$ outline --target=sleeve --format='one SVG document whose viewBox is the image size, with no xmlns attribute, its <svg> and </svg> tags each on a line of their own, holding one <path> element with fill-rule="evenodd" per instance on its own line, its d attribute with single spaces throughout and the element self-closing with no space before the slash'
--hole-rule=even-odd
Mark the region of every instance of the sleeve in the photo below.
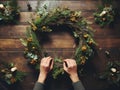
<svg viewBox="0 0 120 90">
<path fill-rule="evenodd" d="M 44 86 L 44 84 L 37 82 L 36 82 L 34 87 L 33 90 L 43 90 Z"/>
<path fill-rule="evenodd" d="M 81 81 L 80 81 L 73 83 L 74 90 L 85 90 L 85 89 Z"/>
</svg>

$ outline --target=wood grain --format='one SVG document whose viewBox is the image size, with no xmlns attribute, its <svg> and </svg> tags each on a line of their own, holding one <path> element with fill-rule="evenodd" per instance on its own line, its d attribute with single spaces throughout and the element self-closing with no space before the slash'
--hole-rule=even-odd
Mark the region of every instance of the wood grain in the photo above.
<svg viewBox="0 0 120 90">
<path fill-rule="evenodd" d="M 102 28 L 99 25 L 95 24 L 94 19 L 93 13 L 95 12 L 97 6 L 101 4 L 101 0 L 63 0 L 61 1 L 56 1 L 60 3 L 59 4 L 58 6 L 63 7 L 68 7 L 72 10 L 78 10 L 82 11 L 82 16 L 84 17 L 91 22 L 93 23 L 89 26 L 91 26 L 95 32 L 94 33 L 94 37 L 98 45 L 96 48 L 96 52 L 97 52 L 95 56 L 88 67 L 88 74 L 90 74 L 86 77 L 81 77 L 81 79 L 86 89 L 87 90 L 108 90 L 108 84 L 106 81 L 102 81 L 98 79 L 99 78 L 94 75 L 97 73 L 101 72 L 105 70 L 106 64 L 109 60 L 113 61 L 117 60 L 120 61 L 120 23 L 118 19 L 115 23 L 113 28 L 108 27 Z M 20 7 L 20 20 L 18 25 L 10 25 L 0 26 L 0 61 L 4 61 L 9 63 L 12 62 L 17 66 L 19 70 L 26 72 L 28 74 L 24 81 L 19 86 L 12 89 L 11 88 L 8 90 L 33 90 L 33 87 L 37 78 L 37 74 L 27 65 L 27 61 L 23 56 L 24 47 L 21 43 L 19 39 L 21 38 L 25 38 L 26 36 L 25 37 L 26 28 L 29 26 L 28 21 L 30 21 L 32 15 L 34 15 L 34 11 L 36 10 L 37 2 L 37 0 L 29 0 L 29 4 L 30 3 L 32 7 L 32 11 L 28 11 L 27 9 L 27 5 L 26 0 L 18 0 L 18 4 Z M 73 58 L 74 53 L 75 49 L 73 47 L 75 43 L 73 38 L 69 33 L 65 32 L 60 32 L 62 33 L 55 33 L 48 35 L 50 39 L 51 40 L 45 40 L 47 41 L 43 45 L 46 51 L 50 56 L 54 57 L 59 56 L 57 57 L 69 58 Z M 58 86 L 60 90 L 71 90 L 71 83 L 70 79 L 66 76 L 61 76 L 63 77 L 57 80 L 53 80 L 51 76 L 47 78 L 46 87 L 48 87 L 44 90 L 58 90 Z M 111 57 L 107 58 L 105 54 L 105 51 L 109 51 Z M 119 7 L 120 6 L 119 4 L 120 2 L 116 0 L 119 3 L 113 4 Z M 110 90 L 120 90 L 115 88 L 114 89 L 110 88 Z M 41 3 L 45 0 L 43 0 L 39 2 Z M 51 0 L 52 4 L 55 2 Z M 5 0 L 0 0 L 1 1 L 5 2 L 3 1 Z"/>
</svg>

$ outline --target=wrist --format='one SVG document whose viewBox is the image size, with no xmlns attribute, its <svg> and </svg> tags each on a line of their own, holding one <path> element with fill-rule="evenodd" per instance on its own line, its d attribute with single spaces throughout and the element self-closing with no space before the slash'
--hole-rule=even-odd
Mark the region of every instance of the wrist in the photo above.
<svg viewBox="0 0 120 90">
<path fill-rule="evenodd" d="M 42 74 L 40 73 L 38 78 L 38 82 L 43 83 L 44 83 L 47 76 L 48 75 Z"/>
<path fill-rule="evenodd" d="M 76 81 L 80 81 L 79 80 L 78 74 L 73 74 L 71 75 L 70 76 L 70 77 L 73 83 L 78 82 Z"/>
</svg>

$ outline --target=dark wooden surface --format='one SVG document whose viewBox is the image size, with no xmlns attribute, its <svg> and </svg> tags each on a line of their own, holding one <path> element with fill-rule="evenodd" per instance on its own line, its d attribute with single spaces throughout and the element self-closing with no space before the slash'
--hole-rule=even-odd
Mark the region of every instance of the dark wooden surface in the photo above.
<svg viewBox="0 0 120 90">
<path fill-rule="evenodd" d="M 63 0 L 65 1 L 61 1 L 59 6 L 63 7 L 68 6 L 70 9 L 75 10 L 80 10 L 82 11 L 82 15 L 88 20 L 92 22 L 91 26 L 95 31 L 95 36 L 94 34 L 95 39 L 98 44 L 97 49 L 97 54 L 89 66 L 89 71 L 88 69 L 89 75 L 82 77 L 81 78 L 82 81 L 86 89 L 87 90 L 107 90 L 108 85 L 109 84 L 105 81 L 99 80 L 97 76 L 96 77 L 96 73 L 102 72 L 105 68 L 106 62 L 109 60 L 119 60 L 120 62 L 120 22 L 118 19 L 113 28 L 105 27 L 107 28 L 101 28 L 97 25 L 94 22 L 93 13 L 96 9 L 97 6 L 101 3 L 100 0 L 74 0 L 76 1 L 68 0 L 70 1 Z M 29 0 L 33 9 L 30 13 L 27 9 L 27 7 L 26 0 L 19 0 L 19 4 L 21 11 L 21 16 L 20 21 L 18 25 L 10 25 L 0 26 L 0 61 L 10 62 L 14 62 L 15 64 L 18 68 L 20 70 L 28 73 L 27 77 L 25 79 L 21 84 L 14 88 L 14 89 L 15 90 L 32 90 L 35 83 L 37 79 L 37 77 L 36 73 L 34 73 L 32 69 L 31 70 L 27 64 L 27 61 L 24 59 L 23 54 L 24 47 L 21 43 L 19 39 L 25 37 L 26 26 L 27 27 L 30 25 L 26 22 L 30 20 L 31 15 L 35 9 L 37 5 L 37 1 L 35 0 Z M 44 45 L 50 55 L 55 56 L 62 56 L 65 58 L 71 58 L 72 55 L 74 51 L 73 47 L 74 45 L 74 39 L 67 33 L 62 33 L 62 32 L 58 34 L 54 34 L 50 35 L 52 42 L 45 44 Z M 46 90 L 72 90 L 71 83 L 71 82 L 67 76 L 61 76 L 61 78 L 56 80 L 55 80 L 50 77 L 48 77 L 46 84 Z M 106 50 L 110 52 L 111 57 L 110 59 L 106 58 L 105 53 Z M 118 90 L 120 89 L 114 88 L 108 88 L 110 90 Z M 119 0 L 117 4 L 119 5 Z M 9 89 L 12 90 L 14 90 L 13 89 Z M 3 1 L 5 0 L 0 0 Z"/>
</svg>

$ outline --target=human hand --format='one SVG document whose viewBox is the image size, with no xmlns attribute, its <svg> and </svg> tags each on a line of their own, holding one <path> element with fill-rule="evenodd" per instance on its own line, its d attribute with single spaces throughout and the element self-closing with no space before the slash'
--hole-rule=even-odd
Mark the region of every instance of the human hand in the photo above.
<svg viewBox="0 0 120 90">
<path fill-rule="evenodd" d="M 79 79 L 77 72 L 77 65 L 75 60 L 73 59 L 65 59 L 63 65 L 63 69 L 69 74 L 72 81 L 72 82 L 76 82 L 80 80 Z"/>
<path fill-rule="evenodd" d="M 40 65 L 40 72 L 38 80 L 38 82 L 43 83 L 44 83 L 45 80 L 49 71 L 51 71 L 53 67 L 53 61 L 51 57 L 50 56 L 48 57 L 42 58 Z"/>
</svg>

